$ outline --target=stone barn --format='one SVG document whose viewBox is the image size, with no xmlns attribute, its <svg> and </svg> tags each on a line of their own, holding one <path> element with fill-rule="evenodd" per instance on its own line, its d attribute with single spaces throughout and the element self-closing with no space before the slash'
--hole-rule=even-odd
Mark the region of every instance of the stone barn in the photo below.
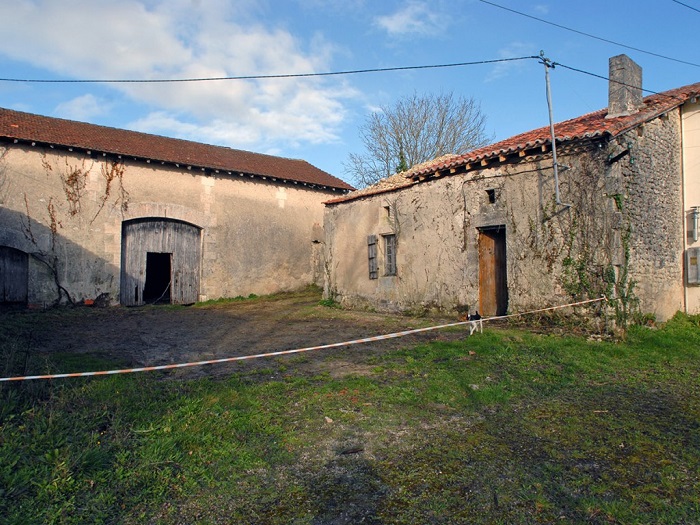
<svg viewBox="0 0 700 525">
<path fill-rule="evenodd" d="M 0 302 L 40 305 L 99 300 L 131 306 L 159 302 L 185 304 L 203 300 L 291 290 L 323 281 L 322 241 L 323 202 L 353 189 L 349 185 L 306 162 L 8 110 L 0 108 Z"/>
<path fill-rule="evenodd" d="M 624 54 L 610 59 L 609 107 L 553 126 L 558 160 L 555 172 L 550 126 L 530 131 L 463 155 L 448 155 L 327 202 L 325 218 L 327 280 L 324 293 L 346 305 L 391 310 L 418 310 L 428 308 L 477 311 L 486 316 L 523 311 L 607 295 L 618 316 L 628 319 L 632 313 L 651 313 L 663 321 L 678 311 L 700 313 L 698 214 L 700 207 L 700 83 L 642 98 L 641 69 Z"/>
</svg>

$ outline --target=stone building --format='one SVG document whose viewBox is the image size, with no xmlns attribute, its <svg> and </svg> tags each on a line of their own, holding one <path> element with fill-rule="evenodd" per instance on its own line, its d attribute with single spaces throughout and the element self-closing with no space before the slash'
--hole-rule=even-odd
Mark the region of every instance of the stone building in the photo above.
<svg viewBox="0 0 700 525">
<path fill-rule="evenodd" d="M 351 186 L 303 161 L 265 155 L 13 111 L 0 108 L 0 301 L 46 305 L 62 302 L 100 299 L 107 302 L 135 305 L 158 301 L 186 303 L 210 299 L 270 293 L 298 288 L 323 279 L 322 246 L 323 201 L 351 190 Z"/>
<path fill-rule="evenodd" d="M 398 310 L 416 310 L 435 307 L 445 310 L 476 310 L 486 316 L 549 306 L 607 294 L 619 315 L 628 315 L 632 309 L 664 320 L 679 310 L 700 314 L 698 211 L 700 204 L 700 83 L 642 98 L 641 69 L 625 55 L 610 58 L 609 108 L 554 125 L 556 172 L 549 127 L 533 130 L 466 154 L 441 157 L 368 187 L 327 202 L 325 219 L 326 251 L 326 293 L 348 306 Z"/>
</svg>

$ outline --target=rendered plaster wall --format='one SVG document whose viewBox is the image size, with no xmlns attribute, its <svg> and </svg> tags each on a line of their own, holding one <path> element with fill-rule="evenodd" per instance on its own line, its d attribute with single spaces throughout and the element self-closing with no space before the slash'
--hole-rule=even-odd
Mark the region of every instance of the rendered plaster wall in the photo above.
<svg viewBox="0 0 700 525">
<path fill-rule="evenodd" d="M 28 146 L 9 145 L 0 166 L 3 175 L 0 190 L 0 243 L 29 253 L 29 303 L 52 304 L 58 297 L 58 285 L 63 286 L 75 302 L 108 293 L 113 303 L 119 300 L 122 221 L 136 218 L 165 217 L 194 224 L 202 229 L 202 254 L 200 296 L 202 300 L 291 290 L 322 280 L 317 244 L 322 240 L 323 202 L 334 195 L 291 184 L 284 185 L 247 177 L 209 174 L 152 163 L 124 161 L 122 177 L 113 177 L 108 185 L 112 163 L 102 157 L 86 158 L 79 154 Z M 71 172 L 79 183 L 70 184 Z"/>
<path fill-rule="evenodd" d="M 325 222 L 328 272 L 326 293 L 351 306 L 399 310 L 418 310 L 434 308 L 448 310 L 468 306 L 473 312 L 479 305 L 479 264 L 478 243 L 480 229 L 503 226 L 506 232 L 507 273 L 510 311 L 562 302 L 565 292 L 552 276 L 553 268 L 560 269 L 559 217 L 553 214 L 553 187 L 552 170 L 532 162 L 511 166 L 501 166 L 464 175 L 448 176 L 414 185 L 407 189 L 327 206 Z M 382 271 L 384 262 L 381 242 L 379 257 L 380 277 L 374 281 L 368 278 L 367 235 L 380 235 L 393 232 L 397 235 L 397 276 L 383 276 Z M 496 202 L 490 203 L 489 190 L 494 192 Z"/>
<path fill-rule="evenodd" d="M 490 227 L 505 226 L 509 312 L 518 312 L 606 294 L 617 301 L 617 307 L 627 314 L 637 307 L 643 312 L 654 312 L 662 321 L 683 307 L 682 261 L 682 210 L 680 176 L 680 130 L 678 114 L 658 119 L 611 142 L 602 139 L 572 145 L 559 151 L 561 204 L 555 203 L 555 183 L 550 155 L 528 157 L 509 164 L 498 164 L 465 174 L 440 177 L 399 190 L 327 206 L 325 219 L 327 275 L 325 293 L 350 306 L 397 310 L 452 309 L 467 306 L 473 311 L 479 305 L 479 231 Z M 397 276 L 384 276 L 381 234 L 397 234 Z M 379 279 L 368 279 L 367 235 L 379 235 Z M 489 193 L 495 196 L 495 202 L 490 202 Z"/>
<path fill-rule="evenodd" d="M 694 242 L 693 235 L 694 224 L 692 207 L 700 206 L 700 103 L 687 103 L 683 108 L 682 116 L 683 130 L 683 173 L 685 196 L 684 210 L 686 219 L 686 248 L 695 248 L 700 247 L 700 239 Z M 700 314 L 700 285 L 688 285 L 686 289 L 687 299 L 687 312 L 691 314 Z"/>
</svg>

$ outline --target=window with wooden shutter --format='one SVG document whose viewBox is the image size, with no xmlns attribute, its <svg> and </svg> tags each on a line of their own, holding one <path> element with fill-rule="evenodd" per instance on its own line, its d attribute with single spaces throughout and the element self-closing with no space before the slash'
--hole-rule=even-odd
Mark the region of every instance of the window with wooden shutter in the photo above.
<svg viewBox="0 0 700 525">
<path fill-rule="evenodd" d="M 687 284 L 692 285 L 700 285 L 700 248 L 694 247 L 686 250 L 686 272 Z"/>
<path fill-rule="evenodd" d="M 385 263 L 385 275 L 389 276 L 393 276 L 397 274 L 396 261 L 396 236 L 392 234 L 393 235 L 384 235 Z"/>
<path fill-rule="evenodd" d="M 376 235 L 369 235 L 367 239 L 368 249 L 368 259 L 369 279 L 377 279 L 378 277 L 377 247 L 377 239 Z"/>
</svg>

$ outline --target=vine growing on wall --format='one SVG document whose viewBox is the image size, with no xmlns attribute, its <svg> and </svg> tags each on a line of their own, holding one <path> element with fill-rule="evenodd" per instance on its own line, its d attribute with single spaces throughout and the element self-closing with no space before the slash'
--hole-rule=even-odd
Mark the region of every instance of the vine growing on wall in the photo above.
<svg viewBox="0 0 700 525">
<path fill-rule="evenodd" d="M 120 209 L 122 213 L 128 211 L 129 199 L 129 192 L 124 188 L 123 177 L 125 170 L 123 162 L 113 161 L 109 163 L 102 164 L 101 169 L 101 174 L 105 182 L 105 189 L 102 195 L 99 199 L 99 204 L 98 209 L 91 221 L 91 225 L 94 222 L 112 195 L 113 191 L 113 184 L 117 184 L 115 200 L 113 204 Z"/>
<path fill-rule="evenodd" d="M 70 216 L 74 216 L 80 213 L 81 209 L 81 204 L 87 183 L 87 178 L 92 166 L 86 168 L 84 159 L 79 167 L 70 165 L 67 158 L 65 160 L 65 170 L 59 170 L 59 176 L 68 207 Z M 53 171 L 53 167 L 44 154 L 42 161 L 42 165 L 48 175 Z"/>
<path fill-rule="evenodd" d="M 62 226 L 57 216 L 56 208 L 53 202 L 53 198 L 49 198 L 46 209 L 47 209 L 50 235 L 50 249 L 47 251 L 41 249 L 32 229 L 32 217 L 29 206 L 28 198 L 25 192 L 24 196 L 25 210 L 27 221 L 25 224 L 23 221 L 23 227 L 25 238 L 35 246 L 35 251 L 28 253 L 32 258 L 45 266 L 49 271 L 56 287 L 57 293 L 55 304 L 59 304 L 64 296 L 71 305 L 76 303 L 67 289 L 61 283 L 59 271 L 59 259 L 56 253 L 56 241 L 58 228 Z"/>
<path fill-rule="evenodd" d="M 624 197 L 621 193 L 606 194 L 605 176 L 612 176 L 602 157 L 604 152 L 599 151 L 588 155 L 580 155 L 575 172 L 568 178 L 569 188 L 568 196 L 572 205 L 565 214 L 560 214 L 559 224 L 563 240 L 561 285 L 573 300 L 595 298 L 605 295 L 614 310 L 615 318 L 619 326 L 624 327 L 628 324 L 638 303 L 634 291 L 636 283 L 629 279 L 630 249 L 631 231 L 628 218 L 624 208 Z"/>
<path fill-rule="evenodd" d="M 47 176 L 57 174 L 63 193 L 63 199 L 56 199 L 54 195 L 49 198 L 43 209 L 36 215 L 32 215 L 27 194 L 24 194 L 26 221 L 23 226 L 25 237 L 36 249 L 30 255 L 47 267 L 53 277 L 57 292 L 56 305 L 65 298 L 69 303 L 74 304 L 74 299 L 61 281 L 61 260 L 58 253 L 58 232 L 64 226 L 61 219 L 78 219 L 88 212 L 87 202 L 88 192 L 88 179 L 95 162 L 88 164 L 86 159 L 72 165 L 67 157 L 63 159 L 65 167 L 54 164 L 48 160 L 47 155 L 42 154 L 41 164 Z M 91 219 L 90 224 L 94 222 L 110 201 L 113 207 L 124 213 L 129 207 L 129 193 L 125 188 L 123 178 L 125 170 L 124 163 L 117 161 L 101 163 L 100 173 L 104 182 L 102 192 L 90 196 L 90 202 L 96 203 L 97 209 Z M 48 248 L 42 249 L 33 232 L 32 225 L 33 220 L 46 223 L 50 234 L 50 242 Z"/>
</svg>

